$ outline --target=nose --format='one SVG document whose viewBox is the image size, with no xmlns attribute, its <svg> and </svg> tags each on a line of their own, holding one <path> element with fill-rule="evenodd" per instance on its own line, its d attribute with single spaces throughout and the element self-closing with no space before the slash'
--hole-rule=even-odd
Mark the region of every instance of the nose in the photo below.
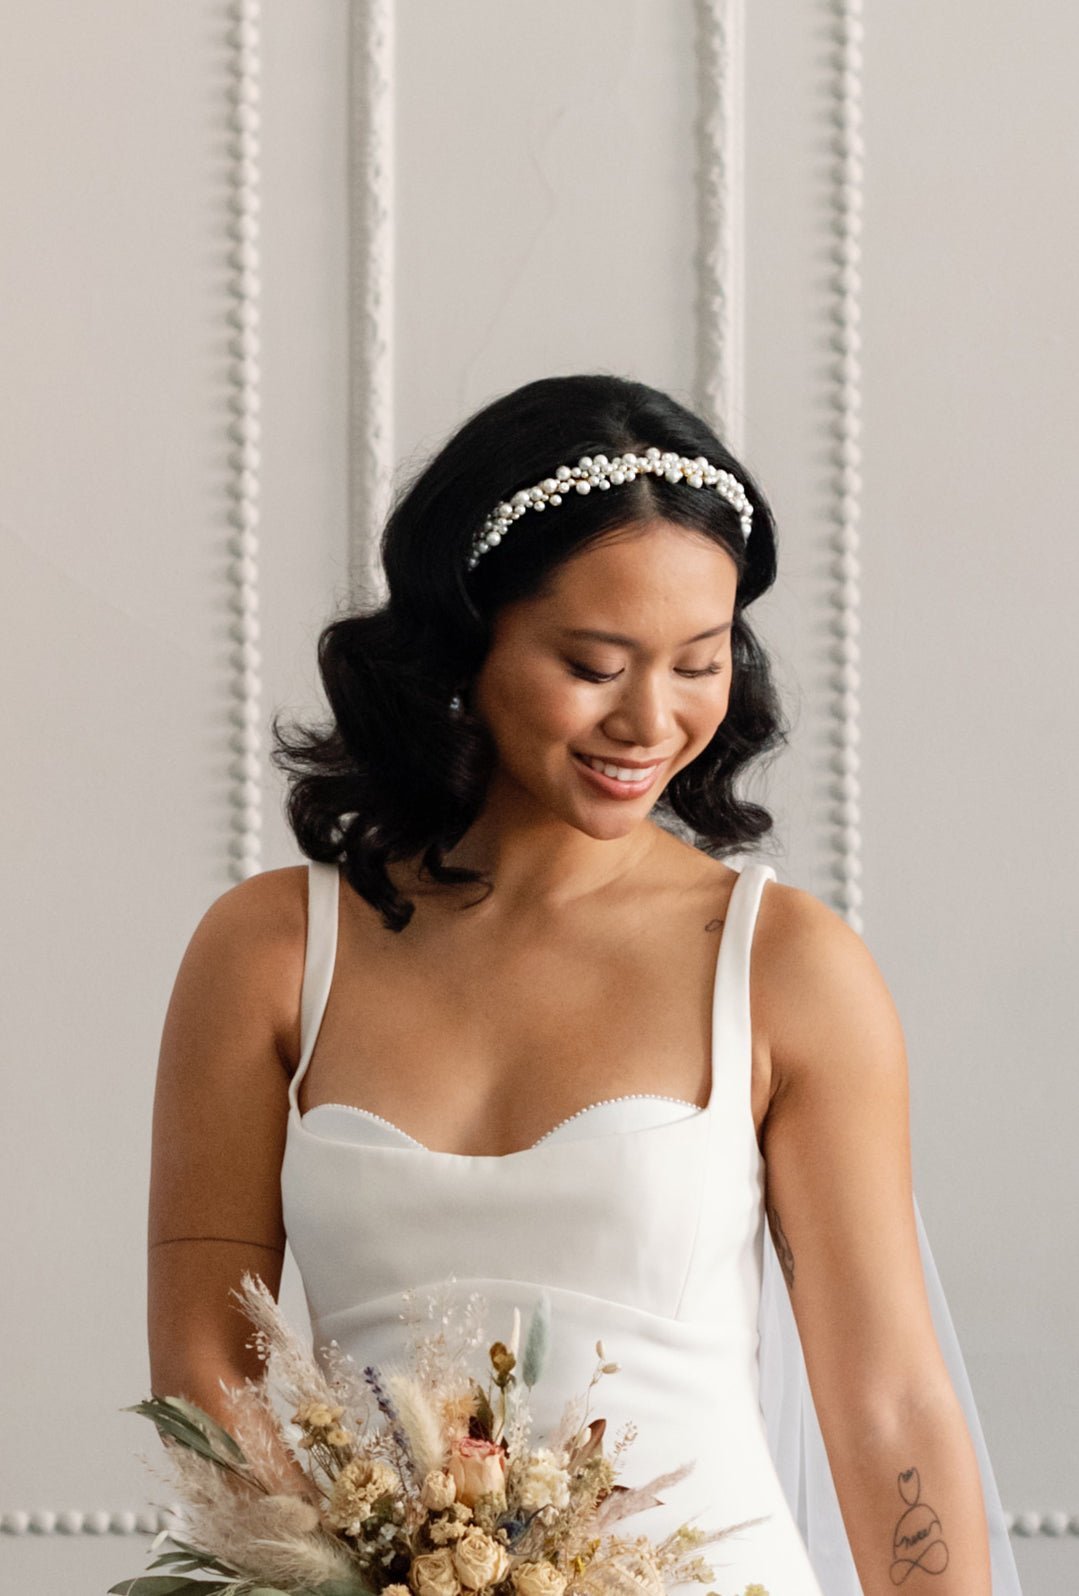
<svg viewBox="0 0 1079 1596">
<path fill-rule="evenodd" d="M 657 673 L 642 671 L 627 673 L 617 704 L 604 719 L 603 730 L 612 740 L 627 743 L 642 749 L 652 749 L 667 746 L 675 726 L 675 718 L 669 698 L 669 687 L 660 680 Z"/>
</svg>

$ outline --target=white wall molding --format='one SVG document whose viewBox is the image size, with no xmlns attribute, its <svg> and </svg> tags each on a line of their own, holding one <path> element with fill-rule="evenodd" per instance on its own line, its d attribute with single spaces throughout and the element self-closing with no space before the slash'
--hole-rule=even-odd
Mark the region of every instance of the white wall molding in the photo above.
<svg viewBox="0 0 1079 1596">
<path fill-rule="evenodd" d="M 833 440 L 829 545 L 833 586 L 828 627 L 834 639 L 829 677 L 830 698 L 827 708 L 831 751 L 826 847 L 831 859 L 831 896 L 833 906 L 859 934 L 863 933 L 861 767 L 859 744 L 861 669 L 860 639 L 861 391 L 861 239 L 863 202 L 862 75 L 862 0 L 834 0 L 834 43 L 828 89 L 833 137 L 829 222 L 833 240 L 828 317 L 834 328 L 827 397 L 830 433 Z"/>
<path fill-rule="evenodd" d="M 696 50 L 698 69 L 698 106 L 696 130 L 697 217 L 697 360 L 696 387 L 698 407 L 737 455 L 741 451 L 744 416 L 744 249 L 745 227 L 743 142 L 745 37 L 743 0 L 696 0 Z"/>
<path fill-rule="evenodd" d="M 228 317 L 233 331 L 229 341 L 230 435 L 229 520 L 234 530 L 228 541 L 231 623 L 231 724 L 230 803 L 232 808 L 229 871 L 237 882 L 262 869 L 261 668 L 258 603 L 260 424 L 260 262 L 259 251 L 260 159 L 260 0 L 236 0 L 231 11 L 230 47 L 230 212 L 229 291 L 232 302 Z"/>
<path fill-rule="evenodd" d="M 171 1508 L 154 1508 L 111 1510 L 15 1510 L 0 1515 L 0 1534 L 57 1536 L 66 1535 L 153 1535 L 173 1526 L 181 1513 L 178 1505 Z M 1017 1514 L 1005 1513 L 1006 1526 L 1013 1536 L 1028 1538 L 1043 1536 L 1051 1538 L 1079 1537 L 1079 1514 L 1052 1510 L 1046 1512 L 1028 1511 Z"/>
<path fill-rule="evenodd" d="M 393 237 L 394 173 L 394 0 L 370 0 L 350 10 L 350 399 L 350 581 L 354 602 L 363 604 L 382 599 L 385 589 L 379 557 L 378 536 L 390 503 L 394 463 L 394 260 Z"/>
</svg>

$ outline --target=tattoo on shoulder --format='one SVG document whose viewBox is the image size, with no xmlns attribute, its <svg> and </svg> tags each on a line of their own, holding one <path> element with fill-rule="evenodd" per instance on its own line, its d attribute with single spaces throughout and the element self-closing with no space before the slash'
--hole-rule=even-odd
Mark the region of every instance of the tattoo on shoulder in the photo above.
<svg viewBox="0 0 1079 1596">
<path fill-rule="evenodd" d="M 709 932 L 721 930 L 725 922 L 725 917 L 714 917 L 706 923 L 704 929 Z"/>
<path fill-rule="evenodd" d="M 912 1467 L 899 1473 L 897 1487 L 906 1507 L 897 1522 L 893 1535 L 893 1559 L 889 1572 L 893 1584 L 901 1585 L 916 1568 L 931 1574 L 939 1574 L 947 1568 L 949 1559 L 948 1549 L 941 1533 L 940 1521 L 934 1509 L 921 1499 L 921 1484 L 918 1468 Z"/>
<path fill-rule="evenodd" d="M 793 1289 L 795 1275 L 794 1256 L 788 1240 L 783 1230 L 777 1210 L 773 1204 L 766 1204 L 766 1211 L 774 1247 L 783 1272 L 788 1291 Z"/>
</svg>

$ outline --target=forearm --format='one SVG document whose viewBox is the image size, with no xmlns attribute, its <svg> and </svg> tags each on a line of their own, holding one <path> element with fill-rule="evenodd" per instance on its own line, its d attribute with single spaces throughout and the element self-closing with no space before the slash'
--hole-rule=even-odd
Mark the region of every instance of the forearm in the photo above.
<svg viewBox="0 0 1079 1596">
<path fill-rule="evenodd" d="M 949 1386 L 936 1400 L 888 1417 L 864 1413 L 844 1426 L 843 1434 L 826 1437 L 830 1467 L 864 1596 L 891 1596 L 900 1585 L 916 1596 L 992 1596 L 987 1522 L 977 1458 L 959 1402 Z"/>
</svg>

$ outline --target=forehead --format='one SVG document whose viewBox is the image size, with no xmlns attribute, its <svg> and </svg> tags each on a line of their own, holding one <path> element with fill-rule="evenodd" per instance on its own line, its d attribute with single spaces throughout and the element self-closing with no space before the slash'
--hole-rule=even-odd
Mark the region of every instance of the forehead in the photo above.
<svg viewBox="0 0 1079 1596">
<path fill-rule="evenodd" d="M 626 631 L 647 626 L 679 628 L 680 637 L 732 616 L 739 568 L 728 551 L 702 533 L 661 519 L 616 529 L 580 551 L 555 569 L 544 593 L 527 602 L 532 620 L 561 626 L 596 625 L 598 617 L 624 624 Z M 700 628 L 685 623 L 704 615 Z"/>
</svg>

